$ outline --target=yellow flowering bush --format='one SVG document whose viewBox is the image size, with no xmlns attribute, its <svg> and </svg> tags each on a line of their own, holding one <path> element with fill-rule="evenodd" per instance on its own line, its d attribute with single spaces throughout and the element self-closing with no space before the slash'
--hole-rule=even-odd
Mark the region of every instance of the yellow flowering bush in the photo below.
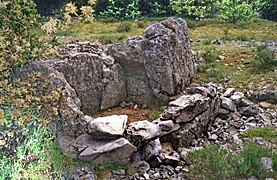
<svg viewBox="0 0 277 180">
<path fill-rule="evenodd" d="M 43 52 L 45 50 L 52 46 L 52 40 L 50 41 L 45 37 L 38 38 L 36 34 L 32 31 L 35 25 L 37 25 L 37 21 L 36 4 L 31 0 L 1 0 L 0 3 L 0 109 L 6 107 L 13 107 L 16 109 L 29 109 L 36 106 L 37 107 L 43 104 L 46 104 L 42 96 L 38 96 L 36 89 L 39 87 L 44 87 L 47 83 L 45 78 L 40 76 L 39 74 L 28 78 L 28 82 L 11 81 L 10 75 L 11 75 L 16 67 L 24 65 L 26 62 L 31 61 L 39 57 Z M 49 34 L 56 31 L 57 20 L 51 18 L 48 23 L 44 24 L 42 28 Z"/>
<path fill-rule="evenodd" d="M 90 6 L 82 6 L 81 9 L 80 9 L 84 18 L 84 22 L 92 22 L 94 18 L 93 15 L 94 11 L 92 7 Z"/>
<path fill-rule="evenodd" d="M 43 25 L 41 27 L 43 31 L 44 31 L 49 35 L 53 34 L 53 33 L 57 32 L 57 29 L 59 25 L 59 20 L 56 19 L 51 17 L 50 20 Z"/>
<path fill-rule="evenodd" d="M 72 17 L 73 16 L 78 16 L 77 12 L 78 12 L 77 6 L 75 6 L 75 4 L 71 2 L 70 2 L 66 4 L 65 7 L 63 15 L 65 20 L 67 24 L 71 23 Z"/>
<path fill-rule="evenodd" d="M 96 0 L 89 0 L 87 6 L 83 6 L 80 8 L 81 14 L 84 19 L 84 22 L 92 22 L 94 19 L 94 15 L 95 11 L 92 6 L 94 6 L 96 4 Z M 77 11 L 78 13 L 78 9 L 77 7 L 74 3 L 70 2 L 65 5 L 63 16 L 66 23 L 66 24 L 70 24 L 72 21 L 72 17 L 74 16 L 78 16 Z"/>
</svg>

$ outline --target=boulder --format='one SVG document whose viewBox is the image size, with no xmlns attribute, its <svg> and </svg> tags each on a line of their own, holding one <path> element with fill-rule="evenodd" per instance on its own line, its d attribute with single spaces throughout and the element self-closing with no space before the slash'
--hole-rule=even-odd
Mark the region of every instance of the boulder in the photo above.
<svg viewBox="0 0 277 180">
<path fill-rule="evenodd" d="M 47 62 L 41 61 L 32 61 L 21 67 L 15 68 L 14 74 L 11 75 L 11 79 L 14 80 L 29 81 L 29 77 L 34 77 L 38 72 L 43 80 L 44 78 L 46 82 L 40 82 L 44 85 L 36 86 L 33 83 L 32 86 L 35 87 L 36 92 L 35 96 L 42 98 L 50 95 L 54 93 L 54 92 L 59 93 L 60 96 L 58 101 L 53 105 L 51 100 L 50 104 L 45 103 L 42 109 L 43 115 L 51 122 L 55 123 L 53 126 L 54 129 L 69 135 L 74 135 L 78 136 L 80 131 L 84 128 L 79 118 L 83 116 L 83 112 L 80 111 L 81 103 L 74 89 L 70 85 L 65 78 L 64 75 L 53 68 L 51 68 Z M 56 114 L 51 110 L 55 106 L 59 112 Z"/>
<path fill-rule="evenodd" d="M 149 169 L 150 171 L 150 167 L 149 164 L 145 161 L 136 161 L 131 164 L 130 173 L 132 175 L 137 173 L 142 174 L 146 173 Z"/>
<path fill-rule="evenodd" d="M 114 60 L 111 56 L 107 56 L 104 51 L 104 47 L 98 43 L 82 42 L 78 42 L 78 43 L 66 45 L 60 49 L 60 55 L 58 58 L 52 59 L 46 61 L 48 65 L 52 67 L 58 71 L 63 73 L 65 78 L 70 85 L 74 88 L 82 104 L 81 109 L 84 113 L 89 114 L 93 114 L 101 109 L 106 109 L 114 106 L 118 104 L 125 99 L 126 95 L 125 86 L 125 82 L 124 73 L 122 67 L 117 63 Z"/>
<path fill-rule="evenodd" d="M 243 93 L 239 92 L 235 92 L 234 94 L 230 96 L 231 97 L 229 98 L 235 102 L 235 104 L 239 104 L 242 99 L 243 99 L 244 95 Z"/>
<path fill-rule="evenodd" d="M 30 77 L 35 76 L 35 72 L 40 74 L 42 78 L 47 77 L 46 81 L 45 83 L 49 85 L 46 87 L 37 87 L 36 92 L 38 96 L 48 95 L 53 92 L 56 91 L 62 90 L 60 100 L 58 106 L 59 113 L 62 119 L 70 121 L 76 119 L 83 114 L 80 110 L 81 103 L 77 96 L 75 91 L 67 82 L 62 73 L 61 73 L 50 67 L 49 67 L 47 63 L 38 61 L 33 61 L 35 62 L 30 62 L 25 65 L 25 66 L 17 68 L 11 78 L 15 80 L 28 81 Z"/>
<path fill-rule="evenodd" d="M 137 150 L 129 141 L 124 138 L 112 139 L 113 140 L 103 139 L 99 139 L 92 136 L 88 134 L 83 134 L 76 139 L 72 145 L 76 149 L 77 149 L 79 153 L 77 157 L 78 159 L 90 162 L 116 161 L 125 163 L 130 161 L 130 159 L 135 151 Z"/>
<path fill-rule="evenodd" d="M 267 157 L 262 157 L 261 159 L 262 169 L 267 172 L 272 172 L 273 170 L 273 162 L 271 158 Z"/>
<path fill-rule="evenodd" d="M 123 133 L 126 127 L 128 116 L 126 115 L 111 115 L 113 116 L 99 117 L 95 119 L 87 118 L 88 120 L 88 133 L 94 136 L 105 137 L 110 138 L 114 138 L 119 136 L 123 136 Z"/>
<path fill-rule="evenodd" d="M 170 165 L 174 167 L 175 167 L 181 163 L 180 156 L 176 151 L 174 151 L 173 147 L 172 149 L 171 143 L 163 143 L 162 146 L 162 151 L 160 155 L 159 154 L 159 158 L 162 164 L 166 165 Z"/>
<path fill-rule="evenodd" d="M 183 90 L 190 84 L 191 80 L 195 73 L 195 66 L 190 47 L 190 41 L 188 35 L 188 30 L 186 22 L 181 19 L 170 18 L 166 20 L 152 25 L 145 30 L 145 35 L 136 37 L 129 38 L 126 42 L 120 44 L 108 45 L 108 54 L 114 57 L 116 61 L 121 64 L 125 72 L 128 100 L 132 100 L 139 104 L 148 104 L 157 98 L 164 100 L 168 100 L 167 97 L 176 95 Z"/>
<path fill-rule="evenodd" d="M 165 135 L 173 132 L 179 129 L 179 125 L 172 123 L 174 122 L 170 120 L 164 121 L 156 120 L 152 122 L 150 122 L 146 120 L 142 121 L 140 121 L 131 123 L 127 126 L 126 131 L 126 138 L 133 144 L 137 147 L 142 147 L 140 146 L 144 145 L 150 141 L 158 138 Z"/>
<path fill-rule="evenodd" d="M 218 116 L 220 119 L 227 120 L 229 117 L 230 112 L 226 109 L 220 108 L 218 112 L 217 118 Z"/>
<path fill-rule="evenodd" d="M 156 157 L 161 153 L 162 149 L 161 143 L 159 139 L 160 138 L 153 140 L 148 143 L 137 152 L 134 156 L 133 160 L 136 161 L 142 161 L 140 160 L 150 161 Z"/>
<path fill-rule="evenodd" d="M 238 105 L 238 107 L 245 107 L 254 105 L 255 104 L 251 101 L 245 98 L 241 99 L 241 100 Z"/>
<path fill-rule="evenodd" d="M 256 99 L 258 101 L 264 101 L 272 103 L 275 103 L 276 105 L 277 101 L 277 88 L 273 89 L 275 90 L 266 89 L 260 92 L 255 93 L 251 94 L 252 99 Z"/>
<path fill-rule="evenodd" d="M 165 119 L 170 119 L 174 120 L 175 123 L 186 122 L 190 121 L 196 117 L 197 115 L 202 113 L 209 109 L 211 99 L 200 94 L 195 94 L 191 95 L 184 95 L 169 103 L 169 107 L 163 112 L 162 117 Z"/>
<path fill-rule="evenodd" d="M 135 37 L 129 38 L 125 43 L 104 46 L 99 43 L 83 42 L 77 42 L 73 44 L 68 44 L 59 49 L 60 52 L 58 57 L 37 62 L 36 63 L 45 67 L 34 68 L 39 72 L 45 75 L 46 79 L 50 78 L 48 71 L 54 71 L 59 76 L 63 76 L 65 83 L 69 85 L 74 92 L 68 93 L 72 101 L 77 101 L 77 99 L 71 98 L 75 95 L 82 103 L 72 102 L 77 104 L 77 107 L 69 107 L 75 110 L 81 105 L 81 110 L 86 114 L 90 115 L 95 113 L 102 109 L 107 109 L 117 105 L 124 100 L 131 101 L 141 105 L 145 104 L 149 105 L 158 99 L 163 101 L 168 100 L 170 96 L 174 96 L 185 89 L 190 83 L 195 73 L 195 64 L 190 45 L 190 41 L 188 35 L 188 29 L 185 21 L 181 19 L 169 18 L 167 20 L 154 24 L 147 28 L 143 37 Z M 67 109 L 63 114 L 70 114 Z M 70 101 L 67 97 L 66 101 Z"/>
<path fill-rule="evenodd" d="M 257 115 L 259 113 L 259 109 L 256 105 L 252 105 L 252 106 L 243 107 L 239 109 L 239 113 L 244 116 L 247 116 L 248 117 Z"/>
</svg>

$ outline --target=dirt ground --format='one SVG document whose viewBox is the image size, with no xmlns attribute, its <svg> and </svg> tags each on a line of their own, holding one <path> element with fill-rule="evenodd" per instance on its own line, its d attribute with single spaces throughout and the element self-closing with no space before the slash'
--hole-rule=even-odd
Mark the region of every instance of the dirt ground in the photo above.
<svg viewBox="0 0 277 180">
<path fill-rule="evenodd" d="M 116 107 L 101 111 L 92 116 L 94 117 L 94 118 L 106 116 L 117 115 L 126 115 L 128 116 L 128 120 L 127 124 L 129 124 L 129 123 L 143 120 L 147 120 L 152 121 L 159 117 L 159 113 L 158 110 L 154 109 L 147 109 L 135 108 L 132 106 L 121 108 L 123 107 Z"/>
</svg>

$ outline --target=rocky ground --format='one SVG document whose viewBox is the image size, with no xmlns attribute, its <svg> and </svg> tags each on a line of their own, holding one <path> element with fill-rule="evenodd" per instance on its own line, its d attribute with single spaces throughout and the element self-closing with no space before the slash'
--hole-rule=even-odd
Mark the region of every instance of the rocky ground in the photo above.
<svg viewBox="0 0 277 180">
<path fill-rule="evenodd" d="M 174 146 L 174 140 L 165 143 L 166 139 L 167 138 L 161 137 L 149 142 L 146 146 L 142 146 L 142 150 L 138 155 L 134 157 L 133 162 L 128 170 L 113 171 L 104 178 L 110 179 L 183 179 L 188 179 L 186 173 L 191 169 L 191 163 L 187 156 L 188 153 L 207 147 L 214 143 L 219 144 L 222 148 L 234 153 L 240 151 L 246 143 L 251 141 L 261 145 L 264 147 L 271 147 L 276 153 L 276 144 L 268 141 L 262 138 L 256 138 L 252 139 L 243 137 L 242 133 L 255 128 L 268 127 L 277 128 L 277 111 L 273 108 L 277 105 L 266 102 L 267 101 L 271 101 L 277 97 L 277 91 L 265 91 L 254 94 L 251 94 L 251 98 L 262 102 L 258 103 L 255 103 L 249 100 L 247 95 L 237 91 L 233 88 L 224 89 L 217 85 L 217 89 L 222 92 L 220 96 L 220 103 L 217 116 L 214 121 L 213 120 L 204 133 L 199 134 L 199 137 L 191 141 L 181 142 L 182 143 L 188 143 L 187 148 L 176 148 L 179 146 Z M 199 93 L 207 97 L 212 94 L 208 89 L 209 86 L 200 86 L 193 83 L 190 88 L 187 89 L 186 94 L 192 94 L 192 96 Z M 76 171 L 76 174 L 72 175 L 72 179 L 95 179 L 95 174 L 88 170 L 84 169 Z M 180 111 L 175 111 L 178 106 L 176 103 L 171 103 L 160 116 L 165 118 L 168 115 L 180 117 Z M 263 162 L 265 170 L 272 171 L 272 160 L 265 157 L 261 161 Z M 131 127 L 130 126 L 142 126 L 133 122 L 127 127 L 127 134 Z M 192 100 L 182 100 L 180 105 L 186 103 L 192 103 Z M 140 141 L 129 139 L 133 144 L 142 143 Z M 187 95 L 183 95 L 172 102 L 176 102 L 181 98 Z M 189 115 L 185 110 L 181 112 Z M 178 118 L 176 118 L 174 122 L 178 122 Z"/>
<path fill-rule="evenodd" d="M 145 179 L 189 179 L 188 173 L 193 167 L 187 154 L 217 144 L 222 148 L 232 153 L 237 153 L 242 150 L 247 143 L 252 142 L 260 145 L 266 148 L 271 148 L 276 154 L 276 143 L 262 138 L 253 138 L 245 137 L 244 133 L 257 128 L 265 128 L 269 127 L 276 130 L 277 126 L 277 113 L 276 109 L 277 97 L 277 90 L 274 84 L 268 88 L 261 83 L 259 90 L 255 92 L 250 90 L 239 91 L 245 87 L 241 86 L 238 89 L 229 87 L 232 83 L 229 78 L 225 80 L 224 85 L 210 83 L 208 84 L 192 84 L 184 91 L 175 96 L 162 112 L 159 117 L 151 119 L 144 104 L 129 104 L 124 101 L 120 104 L 120 107 L 109 109 L 96 114 L 94 118 L 103 116 L 116 114 L 120 115 L 127 114 L 131 115 L 125 130 L 121 135 L 135 146 L 131 148 L 134 154 L 130 166 L 126 169 L 116 170 L 112 171 L 100 177 L 104 179 L 132 179 L 136 180 Z M 230 44 L 233 47 L 241 47 L 254 48 L 261 45 L 266 45 L 270 51 L 276 51 L 276 40 L 266 43 L 254 41 Z M 96 175 L 88 169 L 79 169 L 69 178 L 74 179 L 97 179 Z M 269 172 L 273 171 L 273 166 L 272 159 L 263 156 L 260 160 L 264 170 Z M 101 131 L 110 132 L 110 130 L 103 130 L 101 126 L 88 127 L 90 136 Z M 84 160 L 89 157 L 94 157 L 94 152 L 87 150 L 91 145 L 86 145 L 85 157 L 83 151 L 79 157 Z M 216 46 L 224 47 L 224 43 L 220 39 L 215 39 L 211 43 Z M 228 61 L 224 63 L 225 55 L 219 55 L 217 61 L 223 62 L 225 66 L 229 66 Z M 199 68 L 206 60 L 201 58 L 196 63 Z M 239 66 L 242 71 L 248 64 L 240 63 Z M 198 39 L 195 43 L 203 43 L 204 39 Z M 82 137 L 76 141 L 81 141 L 88 142 Z M 108 135 L 108 139 L 114 136 Z M 126 152 L 123 156 L 129 156 Z M 75 145 L 80 149 L 80 145 Z M 146 119 L 150 121 L 141 121 Z M 128 43 L 133 43 L 132 40 Z"/>
<path fill-rule="evenodd" d="M 266 45 L 270 51 L 276 51 L 276 41 L 265 43 L 256 41 L 242 42 L 224 42 L 219 39 L 211 40 L 210 45 L 226 52 L 217 54 L 212 68 L 207 68 L 201 73 L 202 65 L 209 64 L 207 59 L 199 58 L 199 54 L 206 53 L 202 49 L 206 39 L 191 41 L 196 51 L 191 51 L 189 43 L 188 30 L 183 20 L 170 19 L 160 23 L 156 23 L 148 28 L 144 35 L 132 38 L 121 44 L 103 46 L 99 43 L 81 42 L 67 45 L 61 48 L 61 57 L 30 63 L 22 69 L 18 68 L 13 78 L 26 78 L 29 73 L 35 70 L 49 77 L 50 85 L 47 91 L 52 92 L 58 89 L 63 89 L 59 103 L 58 116 L 53 118 L 55 123 L 54 129 L 59 131 L 59 144 L 64 154 L 79 160 L 96 163 L 113 160 L 128 163 L 126 167 L 110 171 L 96 172 L 90 167 L 79 168 L 72 174 L 64 175 L 63 179 L 118 179 L 188 179 L 194 165 L 187 155 L 215 144 L 231 153 L 239 153 L 250 142 L 269 148 L 276 154 L 276 137 L 273 141 L 266 138 L 256 137 L 252 138 L 244 134 L 254 129 L 269 128 L 276 132 L 277 126 L 277 113 L 276 109 L 277 93 L 275 76 L 276 70 L 270 71 L 272 77 L 264 77 L 266 81 L 256 78 L 254 82 L 244 84 L 234 85 L 233 78 L 241 76 L 246 68 L 251 73 L 249 58 L 252 58 L 254 48 L 260 45 Z M 197 77 L 191 82 L 197 68 L 201 74 L 213 73 L 222 70 L 236 70 L 220 79 L 215 83 L 203 83 L 211 80 L 209 76 Z M 17 138 L 7 130 L 0 134 L 1 143 L 12 149 L 16 149 L 17 144 L 12 144 L 12 139 Z M 273 172 L 273 159 L 263 156 L 260 160 L 265 172 Z M 165 106 L 154 109 L 148 109 L 155 99 L 169 101 Z M 230 48 L 246 48 L 246 52 L 241 53 L 236 51 L 229 54 Z M 24 129 L 17 134 L 25 138 L 28 137 Z M 145 61 L 149 56 L 153 57 L 151 61 Z M 15 155 L 15 151 L 10 151 L 10 156 Z M 8 125 L 17 128 L 17 124 L 12 124 Z M 176 63 L 171 63 L 172 59 L 177 59 Z M 138 103 L 128 103 L 136 100 Z"/>
</svg>

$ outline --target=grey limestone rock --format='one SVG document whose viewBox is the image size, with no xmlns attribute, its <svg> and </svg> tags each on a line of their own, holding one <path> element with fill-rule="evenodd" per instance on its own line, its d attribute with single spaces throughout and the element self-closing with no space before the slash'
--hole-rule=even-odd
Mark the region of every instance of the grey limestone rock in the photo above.
<svg viewBox="0 0 277 180">
<path fill-rule="evenodd" d="M 80 125 L 79 121 L 83 114 L 80 109 L 81 108 L 81 104 L 80 100 L 77 96 L 76 92 L 70 85 L 65 78 L 64 75 L 53 68 L 51 68 L 47 62 L 41 61 L 35 61 L 31 62 L 28 62 L 25 66 L 16 68 L 14 74 L 12 74 L 11 79 L 15 80 L 28 81 L 30 76 L 33 77 L 35 73 L 38 73 L 47 80 L 43 83 L 47 84 L 46 88 L 42 86 L 36 87 L 36 96 L 41 97 L 49 95 L 54 92 L 57 91 L 61 92 L 59 101 L 57 103 L 58 112 L 58 116 L 54 115 L 50 110 L 46 108 L 42 108 L 44 116 L 47 116 L 47 119 L 52 122 L 58 123 L 54 125 L 55 130 L 68 133 L 72 135 L 80 129 L 76 127 Z"/>
<path fill-rule="evenodd" d="M 111 115 L 113 116 L 100 117 L 93 119 L 87 118 L 88 120 L 88 130 L 89 134 L 96 136 L 102 137 L 115 138 L 113 137 L 123 136 L 123 133 L 126 127 L 128 116 L 126 115 Z"/>
<path fill-rule="evenodd" d="M 231 97 L 229 98 L 235 102 L 235 104 L 239 104 L 242 99 L 244 96 L 244 94 L 240 92 L 235 92 L 234 94 L 230 96 Z"/>
<path fill-rule="evenodd" d="M 243 107 L 239 109 L 239 112 L 240 114 L 248 117 L 256 115 L 259 113 L 259 109 L 256 105 L 252 105 L 252 106 Z"/>
<path fill-rule="evenodd" d="M 268 157 L 262 157 L 261 160 L 263 170 L 267 171 L 268 172 L 273 171 L 273 164 L 272 159 L 271 159 Z"/>
<path fill-rule="evenodd" d="M 166 119 L 173 119 L 175 123 L 186 122 L 190 121 L 193 119 L 199 114 L 206 111 L 209 107 L 210 103 L 210 98 L 204 96 L 200 94 L 194 94 L 192 95 L 184 95 L 169 103 L 169 107 L 163 112 L 163 118 Z"/>
<path fill-rule="evenodd" d="M 173 132 L 179 129 L 179 125 L 178 124 L 174 124 L 171 120 L 164 121 L 156 120 L 152 122 L 150 122 L 146 120 L 142 121 L 140 121 L 131 123 L 127 126 L 126 131 L 126 138 L 133 144 L 137 147 L 142 147 L 140 146 L 144 145 L 150 141 L 158 138 L 165 135 Z"/>
<path fill-rule="evenodd" d="M 221 97 L 222 102 L 221 105 L 222 107 L 228 110 L 233 112 L 234 110 L 235 112 L 236 107 L 235 103 L 230 99 L 225 97 Z"/>
<path fill-rule="evenodd" d="M 233 95 L 234 91 L 235 93 L 235 88 L 226 88 L 228 89 L 224 92 L 223 96 L 226 97 L 231 97 L 229 96 Z"/>
<path fill-rule="evenodd" d="M 125 72 L 126 78 L 128 99 L 132 100 L 140 104 L 149 104 L 154 98 L 165 99 L 169 96 L 172 96 L 185 89 L 189 84 L 195 73 L 195 66 L 190 47 L 190 43 L 188 35 L 188 29 L 185 21 L 181 19 L 170 18 L 166 20 L 152 25 L 145 30 L 145 35 L 136 37 L 129 38 L 125 43 L 112 45 L 108 46 L 108 54 L 114 57 L 122 66 Z"/>
<path fill-rule="evenodd" d="M 87 134 L 83 134 L 76 139 L 74 144 L 72 145 L 80 152 L 77 157 L 78 159 L 90 162 L 116 161 L 121 162 L 129 162 L 131 157 L 136 150 L 137 150 L 129 141 L 124 138 L 120 138 L 113 140 L 103 139 L 99 139 Z"/>
<path fill-rule="evenodd" d="M 75 90 L 79 99 L 80 99 L 82 104 L 81 109 L 84 113 L 88 114 L 92 114 L 100 110 L 101 107 L 106 109 L 114 106 L 118 104 L 125 99 L 126 95 L 125 86 L 125 81 L 123 71 L 121 66 L 117 63 L 116 63 L 112 57 L 105 54 L 104 49 L 102 45 L 98 43 L 82 42 L 66 45 L 60 49 L 60 53 L 61 52 L 59 57 L 55 59 L 51 59 L 46 61 L 48 64 L 58 71 L 63 73 L 66 80 Z"/>
<path fill-rule="evenodd" d="M 130 173 L 132 175 L 136 173 L 138 173 L 143 174 L 147 172 L 150 168 L 149 164 L 145 161 L 136 161 L 131 164 Z"/>
<path fill-rule="evenodd" d="M 180 127 L 178 131 L 172 133 L 162 138 L 162 142 L 172 142 L 174 149 L 178 149 L 180 147 L 189 147 L 193 140 L 201 136 L 203 132 L 207 130 L 207 129 L 214 120 L 218 113 L 220 105 L 220 99 L 217 94 L 214 98 L 206 97 L 200 94 L 193 94 L 191 95 L 184 95 L 169 103 L 169 106 L 164 111 L 162 115 L 162 119 L 172 119 L 175 123 L 179 123 Z"/>
</svg>

